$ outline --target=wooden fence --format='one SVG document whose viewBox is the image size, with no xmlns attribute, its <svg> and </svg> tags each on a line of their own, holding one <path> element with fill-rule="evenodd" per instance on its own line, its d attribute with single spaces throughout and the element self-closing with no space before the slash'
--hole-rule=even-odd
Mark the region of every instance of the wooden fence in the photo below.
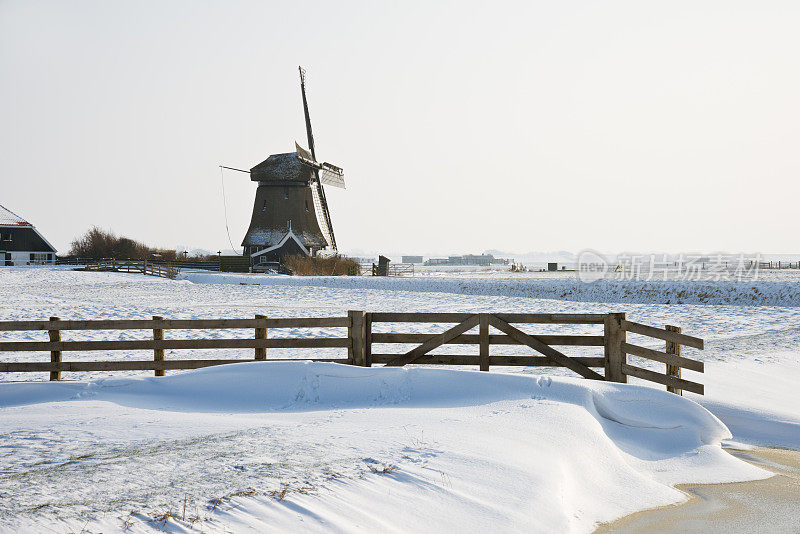
<svg viewBox="0 0 800 534">
<path fill-rule="evenodd" d="M 415 272 L 415 265 L 412 263 L 390 263 L 388 269 L 387 276 L 414 276 Z M 373 267 L 376 265 L 373 263 L 359 263 L 361 274 L 364 276 L 374 276 Z"/>
<path fill-rule="evenodd" d="M 167 264 L 156 263 L 146 260 L 126 260 L 108 259 L 106 260 L 97 260 L 93 263 L 87 263 L 83 270 L 92 271 L 138 272 L 147 275 L 169 278 L 173 279 L 177 276 L 179 269 L 173 265 Z"/>
<path fill-rule="evenodd" d="M 664 329 L 629 321 L 624 313 L 596 314 L 444 313 L 372 313 L 352 310 L 345 317 L 303 318 L 269 318 L 258 315 L 251 319 L 205 319 L 171 320 L 156 316 L 147 320 L 61 320 L 54 316 L 48 321 L 0 321 L 0 331 L 48 331 L 50 341 L 0 341 L 0 351 L 50 351 L 50 362 L 0 362 L 0 372 L 50 372 L 50 380 L 60 380 L 62 372 L 153 370 L 158 377 L 167 370 L 190 369 L 247 361 L 241 358 L 219 359 L 166 360 L 164 351 L 178 349 L 254 349 L 253 360 L 267 360 L 269 348 L 294 349 L 347 348 L 347 357 L 307 359 L 363 366 L 378 364 L 397 366 L 412 364 L 475 366 L 487 372 L 491 366 L 563 366 L 586 378 L 626 383 L 631 376 L 667 386 L 667 390 L 680 394 L 683 390 L 704 394 L 703 384 L 681 378 L 681 368 L 701 373 L 705 370 L 702 362 L 681 356 L 681 345 L 702 349 L 704 340 L 683 334 L 679 327 L 668 326 Z M 153 350 L 153 360 L 89 361 L 64 362 L 61 353 L 71 351 L 110 351 L 114 350 Z M 62 331 L 152 330 L 152 339 L 133 340 L 61 341 Z M 164 330 L 184 330 L 189 329 L 253 329 L 253 338 L 165 339 Z M 603 335 L 531 334 L 515 326 L 521 324 L 599 325 Z M 270 330 L 292 328 L 332 328 L 347 328 L 347 335 L 339 337 L 269 337 Z M 439 333 L 373 332 L 373 325 L 381 323 L 399 325 L 413 323 L 456 324 Z M 602 356 L 582 357 L 568 356 L 553 346 L 603 347 Z M 665 350 L 661 351 L 628 343 L 628 332 L 665 341 Z M 491 346 L 523 345 L 531 348 L 538 355 L 507 355 L 491 354 Z M 444 345 L 475 345 L 478 354 L 430 354 Z M 664 373 L 632 365 L 628 360 L 628 354 L 665 364 Z M 407 352 L 375 352 L 374 348 L 394 344 L 417 345 Z M 271 361 L 291 359 L 269 357 Z M 477 327 L 478 334 L 467 333 Z"/>
<path fill-rule="evenodd" d="M 796 262 L 778 260 L 778 261 L 759 262 L 759 269 L 777 270 L 786 269 L 800 269 L 800 261 Z"/>
</svg>

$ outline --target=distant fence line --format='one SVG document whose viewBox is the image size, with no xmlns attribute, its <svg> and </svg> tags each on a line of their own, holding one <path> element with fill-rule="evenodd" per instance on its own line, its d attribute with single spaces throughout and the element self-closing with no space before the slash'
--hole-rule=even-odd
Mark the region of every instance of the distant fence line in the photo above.
<svg viewBox="0 0 800 534">
<path fill-rule="evenodd" d="M 170 264 L 162 264 L 150 262 L 147 260 L 120 260 L 113 259 L 109 260 L 100 260 L 94 263 L 86 264 L 82 270 L 93 271 L 134 272 L 147 275 L 175 279 L 180 269 Z"/>
<path fill-rule="evenodd" d="M 166 360 L 164 351 L 175 349 L 253 349 L 255 361 L 291 360 L 289 358 L 267 358 L 269 348 L 296 349 L 339 348 L 347 349 L 347 357 L 306 359 L 362 366 L 378 364 L 401 366 L 412 364 L 470 366 L 489 372 L 490 366 L 556 366 L 565 367 L 586 378 L 626 383 L 631 376 L 663 385 L 670 391 L 680 394 L 682 390 L 704 394 L 703 384 L 681 378 L 681 369 L 703 373 L 704 363 L 681 356 L 681 345 L 702 349 L 705 344 L 702 339 L 682 334 L 679 327 L 658 328 L 626 320 L 626 313 L 594 314 L 467 313 L 385 313 L 350 311 L 347 316 L 315 318 L 269 318 L 259 315 L 252 319 L 165 319 L 157 315 L 150 319 L 120 320 L 62 320 L 56 316 L 47 321 L 0 321 L 0 332 L 21 331 L 48 331 L 49 341 L 1 341 L 0 351 L 13 352 L 50 351 L 50 362 L 0 362 L 0 372 L 50 372 L 50 380 L 60 380 L 62 372 L 153 370 L 158 377 L 167 370 L 190 369 L 249 361 L 242 359 L 212 359 Z M 64 362 L 62 358 L 63 351 L 111 351 L 115 350 L 153 350 L 153 360 L 99 361 Z M 61 332 L 71 330 L 152 330 L 152 339 L 132 340 L 61 341 Z M 527 333 L 514 326 L 520 324 L 594 324 L 603 326 L 603 335 L 548 335 Z M 165 339 L 165 331 L 175 329 L 252 329 L 253 338 Z M 372 326 L 378 323 L 457 323 L 441 333 L 372 332 Z M 267 335 L 271 329 L 302 328 L 339 327 L 347 329 L 347 336 L 271 338 Z M 553 346 L 578 346 L 603 347 L 603 355 L 595 357 L 569 357 Z M 661 351 L 628 343 L 627 332 L 666 341 L 665 350 Z M 491 346 L 523 345 L 539 355 L 499 355 L 490 353 Z M 430 354 L 435 348 L 453 345 L 477 345 L 477 354 Z M 628 360 L 628 354 L 665 364 L 665 371 L 661 373 L 633 365 Z M 377 352 L 372 349 L 389 344 L 417 344 L 408 352 Z M 501 332 L 490 334 L 490 326 Z M 477 327 L 478 334 L 467 333 Z"/>
<path fill-rule="evenodd" d="M 56 265 L 64 265 L 87 266 L 116 261 L 117 262 L 146 262 L 151 265 L 156 265 L 167 266 L 182 269 L 195 269 L 220 271 L 220 262 L 218 259 L 197 261 L 169 261 L 157 259 L 151 259 L 143 260 L 127 258 L 71 258 L 73 257 L 63 258 L 56 258 Z"/>
<path fill-rule="evenodd" d="M 642 261 L 635 262 L 617 263 L 608 264 L 600 262 L 586 262 L 577 264 L 575 268 L 579 271 L 593 271 L 602 270 L 612 272 L 649 270 L 654 271 L 675 271 L 679 273 L 687 271 L 717 271 L 721 270 L 734 271 L 739 270 L 748 271 L 759 270 L 800 269 L 800 261 L 754 261 L 750 260 L 740 261 L 693 260 L 684 262 L 677 261 L 661 262 L 651 262 L 643 258 L 637 258 Z"/>
</svg>

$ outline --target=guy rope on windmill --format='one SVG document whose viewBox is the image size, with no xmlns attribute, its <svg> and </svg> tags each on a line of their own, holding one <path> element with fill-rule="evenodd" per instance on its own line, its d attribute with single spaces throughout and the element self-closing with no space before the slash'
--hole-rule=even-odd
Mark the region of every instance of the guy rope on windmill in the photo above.
<svg viewBox="0 0 800 534">
<path fill-rule="evenodd" d="M 252 181 L 258 182 L 250 225 L 242 243 L 245 255 L 250 257 L 251 266 L 256 268 L 260 265 L 281 262 L 284 257 L 295 254 L 316 255 L 319 251 L 327 249 L 338 251 L 323 184 L 345 189 L 343 169 L 330 163 L 317 161 L 305 85 L 305 69 L 299 67 L 306 130 L 309 149 L 305 149 L 295 142 L 295 152 L 271 155 L 248 171 L 225 166 L 221 168 L 249 173 Z"/>
</svg>

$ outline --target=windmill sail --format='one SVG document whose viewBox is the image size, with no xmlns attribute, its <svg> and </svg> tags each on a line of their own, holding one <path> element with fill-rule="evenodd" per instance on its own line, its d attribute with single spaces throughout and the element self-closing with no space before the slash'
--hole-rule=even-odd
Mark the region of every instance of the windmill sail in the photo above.
<svg viewBox="0 0 800 534">
<path fill-rule="evenodd" d="M 343 173 L 343 169 L 337 166 L 327 162 L 319 163 L 314 160 L 312 154 L 301 146 L 295 141 L 296 151 L 299 159 L 305 164 L 318 171 L 318 178 L 324 184 L 339 188 L 346 189 Z"/>
<path fill-rule="evenodd" d="M 322 163 L 319 178 L 323 184 L 339 188 L 346 189 L 342 169 L 329 163 L 325 162 Z"/>
<path fill-rule="evenodd" d="M 322 232 L 323 236 L 329 245 L 333 248 L 335 241 L 332 233 L 332 229 L 329 223 L 330 217 L 327 211 L 327 204 L 319 194 L 319 188 L 315 187 L 312 187 L 312 196 L 314 204 L 315 213 L 319 227 Z"/>
<path fill-rule="evenodd" d="M 312 154 L 307 150 L 302 147 L 295 141 L 296 152 L 298 156 L 303 162 L 312 166 L 316 166 L 316 162 Z"/>
</svg>

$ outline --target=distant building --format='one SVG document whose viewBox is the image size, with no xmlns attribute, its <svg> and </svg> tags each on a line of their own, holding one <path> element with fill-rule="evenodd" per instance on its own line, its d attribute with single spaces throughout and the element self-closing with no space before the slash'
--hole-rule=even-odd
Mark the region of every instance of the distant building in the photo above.
<svg viewBox="0 0 800 534">
<path fill-rule="evenodd" d="M 441 265 L 454 266 L 488 266 L 494 264 L 508 265 L 510 260 L 502 258 L 496 258 L 490 254 L 474 255 L 468 254 L 461 256 L 451 256 L 447 258 L 432 258 L 426 261 L 424 265 L 433 266 Z"/>
<path fill-rule="evenodd" d="M 0 265 L 11 266 L 16 265 L 49 264 L 55 263 L 56 249 L 38 232 L 34 226 L 0 204 Z"/>
<path fill-rule="evenodd" d="M 402 256 L 402 263 L 413 264 L 419 264 L 423 263 L 423 256 L 404 256 L 406 255 Z"/>
</svg>

